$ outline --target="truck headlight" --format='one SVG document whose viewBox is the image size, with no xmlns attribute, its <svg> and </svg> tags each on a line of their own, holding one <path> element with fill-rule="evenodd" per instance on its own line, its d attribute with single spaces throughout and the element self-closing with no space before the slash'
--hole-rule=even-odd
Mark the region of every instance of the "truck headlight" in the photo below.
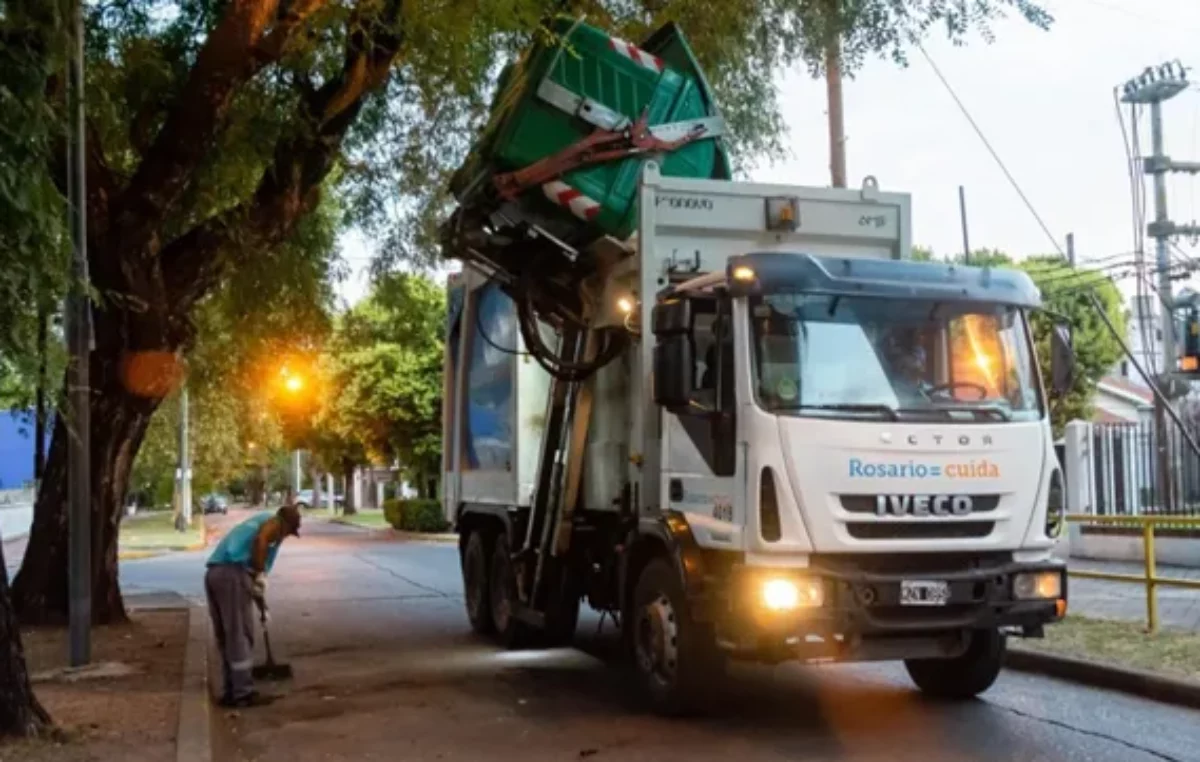
<svg viewBox="0 0 1200 762">
<path fill-rule="evenodd" d="M 823 603 L 823 588 L 818 580 L 800 580 L 785 578 L 769 578 L 763 582 L 761 590 L 763 607 L 771 611 L 788 611 L 810 607 L 820 607 Z"/>
<path fill-rule="evenodd" d="M 1046 515 L 1045 532 L 1046 536 L 1051 539 L 1058 539 L 1062 534 L 1065 523 L 1065 497 L 1061 472 L 1057 468 L 1052 471 L 1048 492 L 1048 499 Z"/>
<path fill-rule="evenodd" d="M 1014 575 L 1013 582 L 1013 597 L 1018 600 L 1050 600 L 1062 598 L 1062 572 L 1058 570 L 1047 570 L 1035 572 L 1025 572 Z"/>
</svg>

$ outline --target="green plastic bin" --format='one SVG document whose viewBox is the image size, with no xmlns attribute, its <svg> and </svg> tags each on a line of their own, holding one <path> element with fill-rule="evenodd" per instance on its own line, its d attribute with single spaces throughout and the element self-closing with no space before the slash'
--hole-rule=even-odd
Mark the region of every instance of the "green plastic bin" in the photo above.
<svg viewBox="0 0 1200 762">
<path fill-rule="evenodd" d="M 636 48 L 578 20 L 562 19 L 553 24 L 554 44 L 538 43 L 502 71 L 488 124 L 463 165 L 451 180 L 451 189 L 463 206 L 495 201 L 490 185 L 495 175 L 524 168 L 584 139 L 600 126 L 637 120 L 645 111 L 650 128 L 719 116 L 710 90 L 683 35 L 674 24 L 665 26 Z M 533 220 L 551 219 L 560 225 L 583 229 L 581 237 L 608 235 L 624 240 L 636 229 L 638 180 L 645 160 L 657 159 L 666 176 L 728 179 L 731 175 L 726 149 L 719 135 L 700 138 L 662 157 L 649 154 L 577 168 L 559 179 L 525 191 L 517 204 Z"/>
</svg>

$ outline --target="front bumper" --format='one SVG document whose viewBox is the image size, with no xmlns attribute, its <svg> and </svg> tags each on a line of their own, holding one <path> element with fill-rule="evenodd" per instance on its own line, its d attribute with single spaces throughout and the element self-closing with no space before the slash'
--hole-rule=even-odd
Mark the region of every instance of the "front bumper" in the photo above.
<svg viewBox="0 0 1200 762">
<path fill-rule="evenodd" d="M 1000 628 L 1018 630 L 1025 635 L 1039 636 L 1044 625 L 1060 620 L 1065 612 L 1067 593 L 1066 564 L 1050 561 L 1033 564 L 1010 562 L 957 571 L 864 571 L 845 564 L 790 570 L 737 567 L 732 572 L 724 602 L 714 611 L 719 637 L 727 648 L 737 651 L 763 651 L 794 650 L 815 642 L 837 647 L 833 658 L 846 658 L 845 650 L 883 641 L 926 640 L 956 636 L 973 629 Z M 765 579 L 782 576 L 818 583 L 824 595 L 821 605 L 784 611 L 769 611 L 762 605 L 760 591 Z M 1018 573 L 1055 572 L 1061 575 L 1061 594 L 1054 599 L 1018 600 L 1013 593 L 1013 579 Z M 906 580 L 938 581 L 948 583 L 949 597 L 943 605 L 901 605 L 901 583 Z"/>
</svg>

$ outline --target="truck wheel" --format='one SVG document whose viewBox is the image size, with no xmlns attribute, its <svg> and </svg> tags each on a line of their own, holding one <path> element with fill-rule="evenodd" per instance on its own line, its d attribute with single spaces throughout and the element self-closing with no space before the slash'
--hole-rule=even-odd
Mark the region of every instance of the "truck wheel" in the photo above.
<svg viewBox="0 0 1200 762">
<path fill-rule="evenodd" d="M 633 620 L 630 624 L 634 664 L 641 687 L 656 712 L 667 715 L 682 715 L 702 709 L 703 698 L 724 673 L 725 657 L 718 647 L 711 626 L 691 620 L 681 582 L 674 568 L 664 559 L 650 561 L 641 574 L 635 588 Z"/>
<path fill-rule="evenodd" d="M 911 659 L 904 662 L 911 678 L 921 691 L 931 696 L 944 699 L 965 700 L 984 692 L 994 683 L 1002 667 L 1006 650 L 1006 639 L 997 629 L 973 630 L 970 643 L 965 653 L 958 657 L 949 659 Z"/>
<path fill-rule="evenodd" d="M 469 535 L 462 555 L 462 568 L 465 600 L 468 617 L 473 631 L 482 635 L 492 635 L 495 631 L 495 624 L 491 614 L 489 591 L 489 567 L 487 554 L 486 537 L 481 531 L 472 531 Z"/>
<path fill-rule="evenodd" d="M 516 577 L 507 536 L 502 533 L 496 538 L 492 553 L 489 595 L 491 618 L 494 624 L 497 641 L 506 648 L 513 649 L 519 648 L 529 641 L 530 627 L 516 618 L 516 612 L 519 602 Z"/>
</svg>

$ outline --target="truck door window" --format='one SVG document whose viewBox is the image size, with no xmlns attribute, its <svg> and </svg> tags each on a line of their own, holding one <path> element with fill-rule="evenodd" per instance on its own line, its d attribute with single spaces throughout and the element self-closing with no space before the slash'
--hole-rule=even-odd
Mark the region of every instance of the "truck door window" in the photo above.
<svg viewBox="0 0 1200 762">
<path fill-rule="evenodd" d="M 696 299 L 693 306 L 692 339 L 693 343 L 692 394 L 695 413 L 679 415 L 680 422 L 715 475 L 728 476 L 734 474 L 736 449 L 734 420 L 735 400 L 732 327 L 729 301 L 714 299 Z"/>
</svg>

